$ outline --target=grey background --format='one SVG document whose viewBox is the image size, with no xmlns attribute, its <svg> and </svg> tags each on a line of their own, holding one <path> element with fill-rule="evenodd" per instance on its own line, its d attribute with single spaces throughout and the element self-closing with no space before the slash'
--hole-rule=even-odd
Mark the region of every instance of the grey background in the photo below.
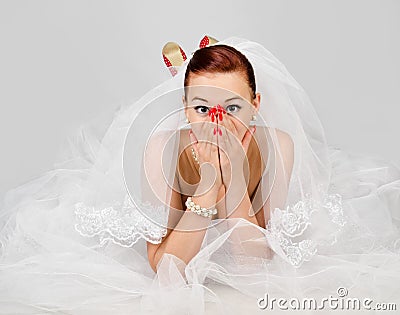
<svg viewBox="0 0 400 315">
<path fill-rule="evenodd" d="M 0 104 L 1 108 L 0 121 L 0 197 L 8 190 L 38 176 L 43 172 L 52 168 L 61 144 L 77 126 L 101 113 L 107 118 L 122 104 L 129 104 L 170 76 L 161 57 L 162 46 L 168 41 L 177 41 L 188 54 L 196 48 L 201 38 L 206 34 L 221 40 L 230 36 L 244 37 L 261 43 L 285 64 L 294 77 L 307 90 L 325 129 L 329 143 L 348 151 L 382 157 L 400 166 L 400 148 L 397 137 L 400 133 L 399 115 L 400 57 L 399 35 L 400 1 L 379 0 L 373 1 L 358 0 L 246 1 L 166 1 L 158 2 L 110 1 L 0 1 Z"/>
</svg>

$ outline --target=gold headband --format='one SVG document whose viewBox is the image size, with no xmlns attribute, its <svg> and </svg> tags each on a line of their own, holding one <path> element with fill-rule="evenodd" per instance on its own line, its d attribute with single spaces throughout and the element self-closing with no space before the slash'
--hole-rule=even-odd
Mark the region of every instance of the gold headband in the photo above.
<svg viewBox="0 0 400 315">
<path fill-rule="evenodd" d="M 176 67 L 180 67 L 187 58 L 186 54 L 179 44 L 175 42 L 168 42 L 163 46 L 162 53 L 164 62 L 171 73 L 173 77 L 178 73 Z M 211 36 L 205 35 L 201 40 L 199 44 L 200 49 L 205 47 L 210 46 L 218 42 L 219 41 L 212 37 Z M 195 53 L 192 51 L 191 56 Z"/>
</svg>

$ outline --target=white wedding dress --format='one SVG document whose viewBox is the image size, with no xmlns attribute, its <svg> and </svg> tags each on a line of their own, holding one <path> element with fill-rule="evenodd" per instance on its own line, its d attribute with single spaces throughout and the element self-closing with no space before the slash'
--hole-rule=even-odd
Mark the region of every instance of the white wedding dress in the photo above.
<svg viewBox="0 0 400 315">
<path fill-rule="evenodd" d="M 258 202 L 269 198 L 271 214 L 265 229 L 242 219 L 213 220 L 206 233 L 200 252 L 187 264 L 173 254 L 165 254 L 158 265 L 157 274 L 152 270 L 147 257 L 146 242 L 159 243 L 166 232 L 165 225 L 170 209 L 147 191 L 142 181 L 142 152 L 150 150 L 146 160 L 153 171 L 160 154 L 158 145 L 166 143 L 173 131 L 185 128 L 184 116 L 180 110 L 183 80 L 187 60 L 176 75 L 153 89 L 132 105 L 118 109 L 110 124 L 100 123 L 80 129 L 65 150 L 64 159 L 56 164 L 54 169 L 6 193 L 0 215 L 0 314 L 245 314 L 286 311 L 294 308 L 292 299 L 314 298 L 319 306 L 329 295 L 341 301 L 351 298 L 372 300 L 368 307 L 375 308 L 377 303 L 397 303 L 397 313 L 400 306 L 400 170 L 387 161 L 352 154 L 326 144 L 323 129 L 305 92 L 276 57 L 258 43 L 235 37 L 217 43 L 231 45 L 245 54 L 255 69 L 257 88 L 263 95 L 258 124 L 268 126 L 268 172 L 263 174 Z M 295 161 L 283 204 L 278 173 L 281 148 L 276 136 L 281 129 L 293 139 Z M 163 157 L 170 170 L 175 170 L 179 132 Z M 325 305 L 320 314 L 339 313 L 337 309 Z M 287 304 L 270 303 L 281 298 L 287 300 Z M 167 188 L 160 184 L 158 191 L 167 192 Z M 148 138 L 156 140 L 145 148 Z M 272 248 L 274 255 L 270 257 L 266 248 Z M 165 175 L 172 180 L 175 172 Z M 98 135 L 95 129 L 105 131 Z"/>
</svg>

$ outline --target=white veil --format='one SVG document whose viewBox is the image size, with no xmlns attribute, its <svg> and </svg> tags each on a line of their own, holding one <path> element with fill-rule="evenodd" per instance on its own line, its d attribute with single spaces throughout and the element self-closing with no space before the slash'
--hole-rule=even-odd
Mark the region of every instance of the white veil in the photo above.
<svg viewBox="0 0 400 315">
<path fill-rule="evenodd" d="M 78 272 L 99 279 L 116 271 L 106 294 L 92 286 L 93 290 L 81 291 L 81 298 L 90 296 L 105 311 L 109 302 L 128 308 L 133 305 L 122 298 L 142 296 L 141 305 L 142 309 L 159 310 L 175 306 L 201 315 L 206 300 L 228 307 L 230 303 L 217 299 L 212 291 L 204 286 L 215 282 L 233 287 L 247 296 L 262 296 L 262 292 L 277 293 L 277 297 L 313 294 L 333 295 L 340 285 L 360 290 L 356 292 L 383 297 L 377 291 L 364 286 L 372 279 L 379 279 L 378 283 L 386 288 L 385 296 L 397 296 L 399 286 L 388 286 L 388 279 L 399 278 L 399 242 L 398 221 L 399 172 L 384 165 L 386 189 L 372 192 L 358 185 L 362 180 L 373 185 L 382 174 L 374 171 L 371 176 L 355 177 L 350 158 L 328 146 L 322 126 L 305 91 L 290 74 L 282 63 L 259 43 L 236 37 L 230 37 L 215 44 L 230 45 L 245 55 L 254 69 L 257 92 L 261 93 L 261 105 L 255 122 L 258 136 L 261 154 L 266 167 L 252 200 L 255 211 L 263 206 L 266 228 L 255 225 L 244 219 L 217 219 L 212 221 L 199 252 L 187 265 L 177 257 L 167 254 L 160 260 L 154 280 L 148 264 L 145 246 L 147 241 L 158 245 L 167 232 L 167 227 L 173 228 L 181 211 L 170 206 L 171 189 L 182 189 L 177 180 L 177 164 L 182 142 L 180 131 L 190 127 L 185 121 L 182 101 L 184 77 L 190 56 L 178 70 L 177 74 L 151 90 L 133 104 L 119 108 L 100 142 L 87 137 L 81 141 L 88 145 L 71 159 L 58 164 L 59 169 L 25 188 L 33 197 L 24 201 L 40 200 L 39 214 L 36 221 L 45 231 L 73 239 L 81 246 L 83 260 L 91 262 L 93 269 Z M 25 191 L 21 188 L 8 194 L 2 217 L 1 239 L 5 249 L 10 234 L 11 220 L 5 223 L 12 210 L 23 207 L 23 203 L 14 201 Z M 3 284 L 17 283 L 29 269 L 26 265 L 9 274 Z M 374 220 L 380 221 L 386 232 L 378 238 L 370 228 Z M 105 259 L 97 257 L 97 253 L 103 253 L 129 267 L 119 269 Z M 294 163 L 289 170 L 284 162 L 288 146 L 293 148 Z M 363 217 L 362 212 L 371 213 L 376 206 L 382 207 L 382 215 Z M 362 209 L 352 200 L 367 197 L 366 207 Z M 9 249 L 2 252 L 2 262 L 6 267 L 7 257 L 14 257 Z M 48 256 L 42 270 L 54 268 Z M 64 280 L 64 288 L 74 289 L 73 284 Z M 361 168 L 368 163 L 366 159 L 353 166 Z M 124 273 L 132 272 L 130 280 L 122 279 Z M 74 247 L 65 245 L 67 251 L 72 253 Z M 47 225 L 44 216 L 53 218 Z M 386 265 L 385 273 L 377 267 Z M 65 268 L 72 272 L 74 264 Z M 42 187 L 36 193 L 32 187 Z M 289 141 L 280 141 L 284 135 Z M 56 241 L 48 247 L 56 247 Z"/>
<path fill-rule="evenodd" d="M 276 58 L 262 46 L 254 42 L 237 38 L 230 38 L 216 43 L 233 46 L 247 57 L 254 69 L 258 91 L 261 95 L 261 105 L 257 115 L 256 125 L 269 127 L 256 132 L 266 134 L 259 138 L 269 140 L 268 150 L 260 150 L 263 158 L 268 163 L 254 200 L 261 207 L 268 199 L 272 214 L 265 214 L 266 221 L 270 216 L 266 236 L 274 251 L 289 263 L 298 266 L 317 252 L 318 245 L 330 244 L 335 241 L 335 235 L 345 223 L 340 194 L 327 194 L 331 170 L 324 132 L 305 92 Z M 103 142 L 104 150 L 97 160 L 87 187 L 77 208 L 81 222 L 77 227 L 85 235 L 99 234 L 102 240 L 110 238 L 125 245 L 131 244 L 141 237 L 153 243 L 161 243 L 161 237 L 165 235 L 169 217 L 176 217 L 170 214 L 170 203 L 171 187 L 179 191 L 174 182 L 181 133 L 176 131 L 189 127 L 185 120 L 182 101 L 184 76 L 189 57 L 174 77 L 152 90 L 136 103 L 118 113 Z M 278 139 L 277 130 L 287 133 L 294 144 L 294 162 L 288 192 L 282 175 L 291 171 L 286 169 L 282 157 L 285 153 Z M 115 219 L 107 221 L 112 225 L 96 225 L 94 230 L 88 222 L 95 211 L 103 209 L 112 205 L 116 215 L 121 216 L 123 227 L 115 223 Z M 149 186 L 143 186 L 143 176 L 148 178 Z M 150 187 L 158 194 L 141 191 Z M 120 202 L 120 208 L 116 207 L 115 202 Z M 144 159 L 145 147 L 147 151 Z"/>
</svg>

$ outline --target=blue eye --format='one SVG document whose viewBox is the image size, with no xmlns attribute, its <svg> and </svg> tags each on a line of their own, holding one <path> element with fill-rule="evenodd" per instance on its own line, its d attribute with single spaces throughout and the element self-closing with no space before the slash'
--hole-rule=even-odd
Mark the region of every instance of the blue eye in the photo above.
<svg viewBox="0 0 400 315">
<path fill-rule="evenodd" d="M 237 105 L 230 105 L 228 106 L 227 107 L 227 111 L 231 113 L 237 112 L 240 108 L 241 110 L 241 106 Z M 229 108 L 234 108 L 238 109 L 234 111 L 233 110 L 229 110 Z"/>
<path fill-rule="evenodd" d="M 206 114 L 209 109 L 207 106 L 201 105 L 199 106 L 195 106 L 194 108 L 196 112 L 202 114 Z M 205 111 L 199 111 L 199 109 L 205 109 Z"/>
</svg>

